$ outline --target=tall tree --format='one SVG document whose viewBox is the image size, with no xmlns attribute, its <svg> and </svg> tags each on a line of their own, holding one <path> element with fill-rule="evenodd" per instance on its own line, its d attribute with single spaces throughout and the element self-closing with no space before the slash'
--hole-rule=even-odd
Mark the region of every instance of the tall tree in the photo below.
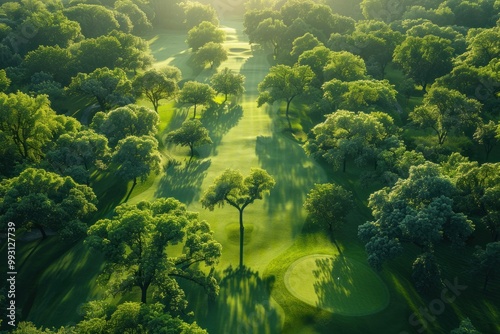
<svg viewBox="0 0 500 334">
<path fill-rule="evenodd" d="M 226 67 L 221 71 L 213 75 L 210 81 L 213 88 L 218 94 L 224 94 L 225 98 L 223 102 L 224 104 L 227 100 L 229 95 L 241 95 L 244 91 L 244 83 L 245 77 L 241 74 L 235 73 Z"/>
<path fill-rule="evenodd" d="M 316 184 L 313 189 L 309 192 L 306 200 L 304 206 L 307 211 L 312 222 L 328 229 L 331 238 L 337 247 L 340 253 L 341 251 L 335 239 L 334 233 L 340 229 L 344 223 L 347 215 L 353 206 L 352 192 L 345 190 L 342 186 L 334 184 L 327 183 L 325 184 Z"/>
<path fill-rule="evenodd" d="M 384 262 L 397 256 L 404 252 L 403 243 L 412 243 L 421 249 L 422 253 L 431 252 L 434 246 L 445 239 L 456 245 L 463 245 L 474 230 L 474 225 L 464 214 L 454 211 L 452 197 L 456 189 L 449 178 L 442 175 L 437 165 L 429 162 L 422 165 L 411 167 L 408 179 L 399 179 L 393 187 L 380 190 L 370 195 L 369 204 L 374 220 L 359 226 L 358 235 L 365 244 L 365 248 L 368 254 L 368 263 L 379 270 Z"/>
<path fill-rule="evenodd" d="M 281 50 L 281 45 L 283 44 L 284 36 L 286 30 L 286 26 L 282 20 L 277 19 L 267 18 L 260 22 L 257 27 L 253 34 L 253 41 L 260 44 L 264 45 L 270 45 L 273 50 L 273 58 L 276 59 L 278 55 Z"/>
<path fill-rule="evenodd" d="M 166 73 L 155 69 L 151 69 L 137 76 L 133 82 L 133 86 L 137 93 L 146 97 L 153 105 L 155 111 L 158 112 L 159 103 L 161 99 L 170 99 L 175 97 L 178 89 L 176 81 L 168 77 Z"/>
<path fill-rule="evenodd" d="M 46 229 L 57 231 L 62 238 L 77 238 L 86 232 L 87 226 L 82 220 L 95 211 L 97 199 L 91 188 L 87 186 L 75 183 L 70 177 L 65 177 L 40 169 L 26 168 L 19 176 L 0 182 L 0 201 L 1 223 L 12 221 L 27 229 L 35 228 L 39 229 L 43 237 L 46 238 Z"/>
<path fill-rule="evenodd" d="M 305 145 L 306 151 L 314 157 L 325 159 L 328 163 L 332 164 L 335 170 L 341 168 L 345 173 L 348 159 L 353 158 L 359 164 L 365 164 L 371 159 L 375 157 L 377 148 L 382 144 L 385 139 L 393 135 L 393 121 L 391 117 L 386 114 L 381 113 L 379 114 L 375 113 L 369 114 L 361 112 L 357 113 L 343 110 L 339 110 L 334 113 L 327 115 L 325 121 L 317 125 L 312 129 L 310 138 Z"/>
<path fill-rule="evenodd" d="M 223 43 L 225 38 L 225 32 L 210 22 L 205 21 L 189 30 L 186 42 L 193 52 L 195 52 L 199 49 L 206 44 L 210 42 L 219 43 Z"/>
<path fill-rule="evenodd" d="M 143 106 L 133 105 L 131 104 L 126 106 L 117 108 L 108 113 L 98 112 L 94 117 L 91 124 L 91 128 L 95 129 L 96 132 L 104 134 L 108 138 L 110 147 L 115 147 L 118 141 L 132 135 L 135 136 L 154 136 L 157 132 L 159 121 L 159 115 L 151 109 Z"/>
<path fill-rule="evenodd" d="M 179 129 L 172 131 L 167 135 L 166 139 L 171 142 L 183 146 L 188 146 L 190 149 L 190 162 L 194 155 L 194 147 L 205 144 L 211 144 L 212 142 L 209 136 L 208 130 L 204 127 L 200 121 L 195 119 L 185 121 Z"/>
<path fill-rule="evenodd" d="M 75 133 L 65 134 L 61 135 L 57 141 L 54 148 L 47 152 L 45 159 L 50 168 L 62 175 L 72 177 L 76 182 L 81 183 L 90 184 L 90 176 L 92 170 L 98 170 L 105 167 L 110 155 L 108 145 L 108 141 L 106 137 L 95 132 L 93 130 L 87 129 Z"/>
<path fill-rule="evenodd" d="M 240 240 L 240 258 L 239 265 L 243 268 L 243 255 L 244 233 L 243 213 L 246 207 L 254 202 L 255 200 L 262 199 L 264 194 L 270 191 L 275 186 L 275 181 L 265 170 L 257 168 L 252 168 L 249 175 L 245 178 L 238 170 L 227 169 L 215 179 L 213 185 L 211 185 L 203 195 L 201 202 L 203 207 L 213 211 L 216 205 L 222 206 L 226 203 L 236 208 L 239 212 Z"/>
<path fill-rule="evenodd" d="M 220 66 L 222 62 L 228 59 L 227 52 L 221 44 L 212 42 L 208 42 L 198 50 L 195 54 L 193 58 L 194 63 L 198 65 L 203 68 L 208 64 L 210 67 L 212 69 Z"/>
<path fill-rule="evenodd" d="M 111 70 L 105 67 L 106 68 L 99 68 L 90 73 L 80 73 L 75 77 L 73 77 L 70 84 L 67 88 L 67 91 L 73 94 L 95 98 L 102 111 L 108 110 L 114 106 L 126 105 L 133 102 L 131 94 L 131 83 L 122 69 L 118 68 Z"/>
<path fill-rule="evenodd" d="M 409 114 L 409 118 L 417 125 L 424 128 L 430 128 L 436 133 L 439 145 L 443 144 L 450 133 L 454 131 L 457 132 L 461 131 L 468 126 L 476 126 L 479 122 L 479 116 L 482 106 L 477 100 L 468 98 L 464 95 L 457 91 L 439 87 L 434 87 L 424 98 L 423 105 L 417 107 Z"/>
<path fill-rule="evenodd" d="M 113 163 L 117 166 L 117 175 L 126 180 L 133 180 L 133 185 L 131 191 L 137 183 L 137 179 L 139 178 L 143 181 L 148 177 L 151 172 L 159 172 L 161 157 L 158 151 L 158 143 L 156 139 L 150 136 L 143 136 L 139 137 L 135 136 L 129 136 L 117 142 L 118 143 L 112 158 Z"/>
<path fill-rule="evenodd" d="M 399 45 L 395 49 L 393 58 L 395 62 L 401 66 L 406 75 L 422 86 L 424 93 L 428 84 L 433 82 L 437 78 L 449 72 L 452 68 L 452 59 L 454 50 L 451 46 L 451 41 L 433 35 L 429 35 L 422 38 L 420 37 L 409 36 Z"/>
<path fill-rule="evenodd" d="M 213 266 L 217 263 L 220 256 L 222 247 L 213 237 L 213 233 L 208 223 L 204 221 L 199 221 L 197 213 L 187 211 L 186 206 L 173 198 L 161 198 L 150 202 L 143 201 L 133 205 L 123 204 L 115 208 L 115 215 L 110 219 L 102 219 L 97 222 L 89 229 L 86 243 L 104 254 L 106 266 L 104 272 L 109 278 L 109 282 L 112 292 L 119 293 L 128 291 L 135 287 L 139 287 L 141 291 L 141 302 L 146 304 L 149 290 L 152 287 L 155 291 L 154 297 L 159 301 L 164 302 L 168 299 L 169 288 L 179 296 L 184 293 L 178 284 L 178 280 L 186 280 L 197 283 L 205 288 L 212 294 L 217 294 L 218 284 L 213 275 Z M 170 253 L 170 247 L 175 245 L 182 245 L 182 253 L 174 252 Z M 211 270 L 199 270 L 198 265 L 202 265 Z"/>
<path fill-rule="evenodd" d="M 196 117 L 197 105 L 204 105 L 210 103 L 213 99 L 215 95 L 214 89 L 207 84 L 194 81 L 189 81 L 185 83 L 180 92 L 179 98 L 179 102 L 194 105 L 194 112 L 193 119 L 197 118 Z"/>
<path fill-rule="evenodd" d="M 497 130 L 498 126 L 494 121 L 491 120 L 487 123 L 480 122 L 475 132 L 474 131 L 473 139 L 484 147 L 486 155 L 485 160 L 488 161 L 490 153 L 498 142 L 497 134 Z"/>
<path fill-rule="evenodd" d="M 55 112 L 51 108 L 47 95 L 41 95 L 33 97 L 21 92 L 13 94 L 0 93 L 0 129 L 2 145 L 4 149 L 11 146 L 15 149 L 22 160 L 38 161 L 43 157 L 45 148 L 54 138 L 54 133 L 59 126 Z"/>
<path fill-rule="evenodd" d="M 200 24 L 205 21 L 209 22 L 215 25 L 219 25 L 219 21 L 217 17 L 217 14 L 213 6 L 209 4 L 203 4 L 197 1 L 189 1 L 182 4 L 184 11 L 184 24 L 188 30 Z"/>
<path fill-rule="evenodd" d="M 475 253 L 473 254 L 472 271 L 477 274 L 484 275 L 483 291 L 486 291 L 487 285 L 490 280 L 499 278 L 500 272 L 500 241 L 488 243 L 484 249 L 478 246 Z"/>
<path fill-rule="evenodd" d="M 307 92 L 314 75 L 309 66 L 303 66 L 301 65 L 292 67 L 285 65 L 278 65 L 271 67 L 269 72 L 258 87 L 260 93 L 257 102 L 259 107 L 266 103 L 272 104 L 276 101 L 284 100 L 286 103 L 285 113 L 290 129 L 292 128 L 289 116 L 289 110 L 291 102 L 297 97 Z"/>
<path fill-rule="evenodd" d="M 87 38 L 93 38 L 108 34 L 113 30 L 118 29 L 120 26 L 114 15 L 113 11 L 101 5 L 87 4 L 78 4 L 78 5 L 67 8 L 63 11 L 64 15 L 70 19 L 70 20 L 78 22 L 81 28 L 83 35 Z"/>
</svg>

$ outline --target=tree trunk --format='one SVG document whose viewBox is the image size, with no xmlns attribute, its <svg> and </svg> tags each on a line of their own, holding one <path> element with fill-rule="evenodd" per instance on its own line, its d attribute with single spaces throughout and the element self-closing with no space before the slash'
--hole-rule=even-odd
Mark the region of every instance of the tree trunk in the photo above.
<svg viewBox="0 0 500 334">
<path fill-rule="evenodd" d="M 197 104 L 194 104 L 194 112 L 193 119 L 197 118 L 196 117 L 196 114 Z"/>
<path fill-rule="evenodd" d="M 228 95 L 229 94 L 225 93 L 225 98 L 223 102 L 223 104 L 227 102 L 226 101 L 228 100 Z"/>
<path fill-rule="evenodd" d="M 147 300 L 147 286 L 143 285 L 145 286 L 141 286 L 141 301 L 142 303 L 146 304 Z"/>
<path fill-rule="evenodd" d="M 189 163 L 190 163 L 194 155 L 194 146 L 193 144 L 189 144 L 190 150 L 190 156 Z"/>
<path fill-rule="evenodd" d="M 289 109 L 291 101 L 292 100 L 288 100 L 287 102 L 286 109 L 286 116 L 290 130 L 292 129 L 291 120 L 290 122 L 289 113 Z"/>
<path fill-rule="evenodd" d="M 158 114 L 159 101 L 151 101 L 153 102 L 153 106 L 156 113 L 157 112 Z"/>
<path fill-rule="evenodd" d="M 45 231 L 43 227 L 44 226 L 38 225 L 37 226 L 37 227 L 41 233 L 42 235 L 42 241 L 44 238 L 45 240 L 47 236 Z"/>
<path fill-rule="evenodd" d="M 243 215 L 243 209 L 239 209 L 239 214 L 240 232 L 240 259 L 239 264 L 240 268 L 243 268 L 243 252 L 244 238 L 244 234 Z"/>
</svg>

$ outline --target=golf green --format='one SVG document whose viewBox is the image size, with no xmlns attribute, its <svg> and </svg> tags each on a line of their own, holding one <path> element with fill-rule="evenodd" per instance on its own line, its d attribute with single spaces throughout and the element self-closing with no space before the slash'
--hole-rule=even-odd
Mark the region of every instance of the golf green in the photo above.
<svg viewBox="0 0 500 334">
<path fill-rule="evenodd" d="M 333 256 L 321 254 L 316 254 L 303 257 L 292 263 L 285 274 L 285 284 L 290 293 L 297 298 L 308 304 L 340 315 L 355 316 L 361 316 L 375 313 L 384 309 L 389 304 L 389 293 L 387 287 L 375 272 L 366 265 L 355 260 L 339 255 Z"/>
</svg>

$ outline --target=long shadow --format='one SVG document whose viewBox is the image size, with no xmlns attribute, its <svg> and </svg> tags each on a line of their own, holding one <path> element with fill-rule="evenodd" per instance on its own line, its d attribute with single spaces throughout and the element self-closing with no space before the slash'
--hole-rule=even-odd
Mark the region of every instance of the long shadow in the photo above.
<svg viewBox="0 0 500 334">
<path fill-rule="evenodd" d="M 326 309 L 335 310 L 342 306 L 346 298 L 347 298 L 357 289 L 352 278 L 352 271 L 349 263 L 342 255 L 329 258 L 320 258 L 315 261 L 317 269 L 312 271 L 317 281 L 314 284 L 314 288 L 318 299 L 317 306 Z"/>
<path fill-rule="evenodd" d="M 286 211 L 290 212 L 292 217 L 301 217 L 303 214 L 303 204 L 308 193 L 315 183 L 323 183 L 325 178 L 321 171 L 312 161 L 298 144 L 290 139 L 280 134 L 274 134 L 272 137 L 264 136 L 257 137 L 256 146 L 256 153 L 262 168 L 272 175 L 276 181 L 276 186 L 272 189 L 271 194 L 266 202 L 270 213 Z M 298 233 L 301 231 L 297 228 L 293 233 Z"/>
<path fill-rule="evenodd" d="M 243 110 L 241 105 L 220 105 L 208 107 L 200 118 L 203 124 L 208 130 L 213 143 L 211 152 L 214 156 L 218 154 L 217 148 L 220 144 L 224 136 L 227 132 L 238 124 L 243 115 Z"/>
<path fill-rule="evenodd" d="M 270 295 L 272 286 L 274 282 L 274 277 L 262 278 L 259 273 L 246 267 L 233 269 L 231 266 L 223 271 L 223 275 L 220 281 L 220 291 L 215 300 L 210 302 L 210 307 L 197 310 L 196 314 L 201 317 L 200 324 L 207 328 L 209 333 L 262 334 L 280 333 L 282 324 L 281 316 L 277 309 L 272 305 Z"/>
<path fill-rule="evenodd" d="M 185 165 L 179 164 L 172 164 L 165 167 L 165 174 L 160 181 L 155 194 L 158 197 L 174 197 L 184 203 L 189 204 L 199 199 L 202 183 L 211 164 L 211 160 L 195 160 Z"/>
</svg>

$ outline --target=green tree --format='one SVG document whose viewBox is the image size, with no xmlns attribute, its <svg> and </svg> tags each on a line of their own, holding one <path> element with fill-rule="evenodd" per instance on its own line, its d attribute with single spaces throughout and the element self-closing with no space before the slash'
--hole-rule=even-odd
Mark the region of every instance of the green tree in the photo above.
<svg viewBox="0 0 500 334">
<path fill-rule="evenodd" d="M 159 103 L 161 99 L 172 99 L 176 94 L 178 89 L 176 81 L 168 77 L 164 72 L 155 69 L 151 69 L 135 77 L 133 83 L 133 87 L 138 94 L 143 95 L 152 103 L 155 111 L 158 112 Z"/>
<path fill-rule="evenodd" d="M 292 50 L 290 54 L 295 62 L 297 61 L 301 55 L 305 52 L 309 50 L 313 50 L 315 48 L 320 46 L 324 46 L 312 33 L 307 33 L 302 36 L 295 39 L 292 44 Z"/>
<path fill-rule="evenodd" d="M 480 122 L 478 126 L 475 132 L 474 131 L 473 139 L 484 147 L 486 155 L 485 161 L 488 161 L 491 152 L 497 143 L 497 130 L 498 126 L 495 122 L 491 120 L 487 123 Z"/>
<path fill-rule="evenodd" d="M 127 106 L 116 108 L 108 113 L 98 112 L 94 117 L 91 124 L 91 128 L 95 129 L 96 132 L 104 134 L 108 138 L 110 147 L 115 147 L 118 142 L 128 136 L 153 136 L 157 133 L 159 121 L 159 117 L 157 113 L 147 107 L 135 105 L 127 105 Z"/>
<path fill-rule="evenodd" d="M 443 144 L 450 133 L 462 131 L 466 126 L 477 125 L 482 106 L 477 100 L 468 98 L 464 95 L 457 91 L 439 87 L 435 87 L 430 90 L 428 94 L 424 97 L 423 105 L 417 107 L 409 114 L 409 118 L 417 125 L 424 128 L 431 128 L 437 135 L 439 145 Z"/>
<path fill-rule="evenodd" d="M 222 206 L 226 203 L 236 208 L 239 212 L 240 240 L 240 251 L 239 266 L 243 268 L 243 256 L 244 230 L 243 215 L 245 208 L 256 200 L 263 199 L 263 195 L 270 191 L 275 186 L 275 181 L 265 170 L 257 168 L 252 168 L 249 175 L 245 178 L 238 170 L 227 169 L 215 179 L 213 185 L 211 185 L 203 195 L 201 202 L 203 207 L 213 211 L 216 205 Z"/>
<path fill-rule="evenodd" d="M 119 141 L 112 158 L 112 162 L 117 166 L 117 175 L 126 180 L 133 180 L 133 185 L 130 191 L 131 192 L 137 183 L 137 178 L 144 182 L 151 172 L 159 173 L 160 167 L 161 157 L 158 151 L 158 143 L 156 139 L 150 136 L 142 136 L 140 137 L 131 135 Z"/>
<path fill-rule="evenodd" d="M 101 334 L 110 333 L 114 334 L 129 333 L 156 333 L 189 334 L 207 334 L 207 332 L 199 327 L 195 322 L 191 324 L 187 323 L 177 316 L 175 317 L 168 313 L 164 305 L 158 302 L 147 304 L 129 301 L 120 304 L 116 307 L 102 301 L 92 301 L 83 305 L 84 315 L 84 319 L 77 324 L 71 333 L 88 333 Z"/>
<path fill-rule="evenodd" d="M 204 127 L 200 121 L 195 119 L 185 121 L 179 129 L 172 131 L 167 135 L 166 140 L 179 145 L 184 146 L 188 146 L 190 149 L 190 162 L 194 155 L 194 147 L 199 146 L 205 144 L 211 144 L 212 140 L 210 139 L 208 130 Z"/>
<path fill-rule="evenodd" d="M 342 253 L 336 241 L 334 234 L 336 232 L 344 225 L 347 215 L 353 206 L 352 192 L 345 190 L 342 186 L 334 184 L 327 183 L 325 184 L 316 184 L 312 190 L 308 194 L 304 206 L 312 222 L 328 229 L 330 236 L 340 253 Z"/>
<path fill-rule="evenodd" d="M 431 252 L 427 252 L 418 256 L 413 263 L 412 268 L 412 278 L 416 287 L 418 291 L 422 292 L 426 292 L 436 287 L 440 286 L 441 282 L 441 272 L 440 267 L 437 262 L 434 256 Z"/>
<path fill-rule="evenodd" d="M 9 87 L 11 83 L 11 81 L 7 76 L 6 72 L 3 68 L 1 71 L 0 69 L 0 93 L 5 92 Z"/>
<path fill-rule="evenodd" d="M 90 179 L 91 171 L 95 169 L 99 170 L 105 168 L 109 155 L 108 141 L 106 137 L 95 132 L 93 130 L 87 129 L 75 133 L 65 134 L 61 135 L 56 142 L 55 147 L 46 153 L 45 160 L 50 168 L 62 175 L 72 177 L 76 182 L 81 183 L 90 184 Z"/>
<path fill-rule="evenodd" d="M 352 81 L 364 79 L 366 76 L 366 66 L 364 60 L 360 57 L 353 54 L 345 51 L 339 52 L 331 52 L 329 59 L 323 70 L 324 76 L 325 81 L 336 79 L 343 81 Z"/>
<path fill-rule="evenodd" d="M 41 46 L 36 49 L 27 53 L 21 65 L 26 71 L 26 75 L 30 77 L 36 73 L 44 72 L 52 75 L 55 81 L 59 82 L 64 85 L 69 84 L 71 77 L 75 74 L 72 68 L 74 57 L 67 48 L 62 48 L 58 46 Z"/>
<path fill-rule="evenodd" d="M 120 0 L 115 2 L 114 7 L 117 12 L 124 14 L 128 17 L 133 24 L 133 34 L 138 35 L 144 34 L 148 32 L 153 28 L 152 24 L 148 18 L 146 14 L 137 4 L 130 0 Z"/>
<path fill-rule="evenodd" d="M 46 238 L 46 229 L 57 231 L 62 238 L 77 238 L 86 232 L 87 225 L 82 221 L 96 210 L 97 199 L 91 188 L 87 186 L 75 183 L 70 177 L 62 177 L 57 174 L 46 171 L 42 169 L 26 168 L 19 176 L 4 180 L 0 184 L 0 195 L 2 199 L 0 203 L 1 221 L 5 224 L 10 221 L 15 221 L 18 227 L 22 226 L 28 229 L 35 228 L 39 229 L 43 237 Z"/>
<path fill-rule="evenodd" d="M 215 68 L 221 65 L 222 62 L 228 59 L 227 52 L 221 44 L 212 42 L 208 42 L 198 50 L 195 54 L 193 58 L 194 63 L 204 68 L 208 64 L 211 69 Z"/>
<path fill-rule="evenodd" d="M 241 95 L 244 91 L 244 83 L 245 77 L 241 74 L 235 73 L 226 67 L 221 71 L 213 75 L 210 81 L 213 89 L 219 94 L 224 94 L 225 98 L 223 102 L 224 104 L 227 100 L 229 95 Z"/>
<path fill-rule="evenodd" d="M 495 242 L 488 243 L 484 249 L 478 246 L 477 247 L 475 252 L 473 255 L 472 270 L 475 274 L 484 275 L 483 291 L 486 291 L 487 285 L 490 280 L 497 279 L 500 274 L 500 240 Z"/>
<path fill-rule="evenodd" d="M 325 80 L 324 75 L 324 69 L 326 65 L 330 62 L 333 52 L 328 48 L 322 45 L 309 50 L 303 52 L 298 58 L 298 65 L 306 65 L 310 67 L 314 74 L 314 77 L 310 84 L 319 88 L 323 84 Z"/>
<path fill-rule="evenodd" d="M 219 23 L 216 12 L 212 5 L 208 4 L 203 4 L 199 2 L 195 1 L 190 1 L 183 3 L 184 15 L 184 24 L 188 30 L 200 24 L 205 21 L 209 22 L 217 26 Z"/>
<path fill-rule="evenodd" d="M 467 36 L 467 45 L 466 62 L 475 66 L 486 66 L 491 61 L 499 57 L 500 57 L 500 26 L 488 29 L 469 29 Z"/>
<path fill-rule="evenodd" d="M 44 152 L 47 146 L 54 138 L 54 134 L 59 126 L 55 112 L 51 109 L 49 100 L 46 95 L 40 95 L 36 97 L 32 97 L 22 92 L 8 94 L 0 93 L 0 130 L 2 145 L 5 150 L 8 147 L 13 147 L 22 160 L 29 160 L 33 162 L 37 162 L 44 156 Z"/>
<path fill-rule="evenodd" d="M 451 41 L 433 35 L 429 35 L 422 38 L 418 37 L 409 36 L 399 45 L 395 49 L 393 58 L 396 63 L 400 65 L 407 76 L 413 79 L 417 83 L 422 86 L 424 93 L 428 84 L 433 82 L 437 78 L 449 72 L 452 68 L 452 59 L 454 50 L 451 46 Z"/>
<path fill-rule="evenodd" d="M 150 202 L 143 201 L 133 205 L 127 204 L 122 204 L 115 209 L 115 215 L 110 219 L 102 219 L 97 222 L 89 229 L 86 243 L 104 254 L 106 265 L 104 272 L 110 279 L 109 283 L 112 292 L 119 293 L 130 291 L 134 286 L 141 289 L 141 303 L 147 303 L 148 289 L 153 288 L 153 299 L 164 302 L 169 296 L 169 290 L 179 296 L 185 295 L 178 283 L 178 279 L 187 280 L 199 284 L 212 294 L 218 294 L 218 284 L 213 275 L 213 266 L 217 263 L 221 253 L 222 246 L 213 238 L 213 234 L 208 223 L 204 221 L 199 221 L 197 213 L 187 211 L 186 206 L 173 198 L 161 198 Z M 182 253 L 170 252 L 170 246 L 182 245 Z M 175 301 L 172 307 L 185 307 L 185 302 L 175 306 Z M 205 271 L 200 269 L 200 265 L 212 270 Z"/>
<path fill-rule="evenodd" d="M 180 92 L 179 99 L 180 103 L 190 104 L 194 105 L 194 112 L 193 119 L 197 118 L 196 117 L 197 105 L 204 105 L 208 104 L 213 101 L 214 96 L 215 98 L 215 93 L 214 89 L 207 84 L 194 81 L 189 81 L 185 83 Z"/>
<path fill-rule="evenodd" d="M 67 88 L 68 93 L 95 98 L 102 111 L 110 110 L 113 106 L 126 105 L 133 102 L 130 94 L 132 90 L 131 83 L 128 79 L 126 74 L 122 69 L 118 68 L 111 70 L 105 67 L 106 68 L 99 68 L 90 73 L 80 73 L 75 77 L 73 77 L 70 84 Z"/>
<path fill-rule="evenodd" d="M 464 318 L 466 319 L 461 320 L 460 325 L 459 327 L 451 331 L 450 334 L 481 334 L 481 332 L 477 331 L 475 327 L 472 324 L 469 318 Z"/>
<path fill-rule="evenodd" d="M 393 187 L 387 187 L 370 195 L 368 205 L 375 220 L 360 225 L 358 229 L 358 235 L 365 245 L 370 265 L 379 269 L 385 261 L 396 257 L 404 252 L 403 243 L 410 243 L 419 247 L 423 253 L 432 251 L 435 245 L 444 240 L 449 240 L 454 245 L 463 245 L 474 230 L 474 225 L 465 215 L 454 211 L 452 196 L 456 190 L 450 179 L 442 175 L 437 165 L 428 162 L 422 165 L 411 167 L 408 179 L 399 179 Z"/>
<path fill-rule="evenodd" d="M 260 22 L 257 27 L 253 34 L 253 41 L 262 45 L 270 45 L 273 50 L 273 58 L 276 59 L 278 55 L 281 50 L 281 46 L 284 39 L 284 35 L 286 31 L 286 26 L 282 20 L 277 19 L 267 18 Z"/>
<path fill-rule="evenodd" d="M 308 91 L 311 82 L 314 76 L 314 74 L 309 66 L 301 66 L 301 65 L 292 67 L 285 65 L 278 65 L 271 67 L 269 72 L 263 80 L 258 86 L 259 94 L 260 92 L 257 102 L 259 107 L 266 103 L 272 104 L 276 101 L 284 100 L 286 104 L 285 114 L 287 118 L 290 129 L 292 128 L 289 116 L 289 111 L 290 105 L 294 98 L 303 94 Z"/>
<path fill-rule="evenodd" d="M 392 133 L 394 126 L 392 118 L 386 114 L 380 113 L 369 114 L 361 112 L 357 113 L 344 110 L 339 110 L 334 113 L 327 115 L 325 121 L 317 125 L 311 130 L 311 134 L 309 139 L 305 146 L 306 151 L 315 158 L 320 159 L 324 159 L 333 166 L 335 170 L 341 168 L 345 173 L 348 159 L 353 157 L 358 165 L 366 164 L 369 160 L 375 158 L 377 147 L 383 144 L 384 139 L 388 138 Z M 383 119 L 382 115 L 387 115 Z M 384 120 L 388 120 L 386 125 Z"/>
<path fill-rule="evenodd" d="M 210 22 L 205 21 L 189 30 L 186 42 L 193 52 L 195 52 L 206 44 L 210 42 L 219 43 L 223 43 L 225 39 L 225 32 Z"/>
<path fill-rule="evenodd" d="M 347 82 L 336 79 L 326 82 L 323 86 L 323 98 L 333 110 L 341 109 L 367 111 L 376 111 L 381 110 L 391 112 L 395 109 L 396 103 L 396 91 L 392 85 L 386 80 L 379 81 L 377 80 L 359 80 Z"/>
<path fill-rule="evenodd" d="M 280 17 L 280 13 L 277 11 L 272 9 L 259 7 L 259 9 L 251 9 L 246 11 L 244 15 L 244 20 L 243 24 L 244 28 L 244 33 L 248 35 L 250 43 L 256 43 L 256 37 L 257 28 L 261 22 L 265 19 L 269 18 L 273 19 L 277 19 Z"/>
<path fill-rule="evenodd" d="M 70 20 L 78 22 L 81 28 L 82 34 L 87 38 L 93 38 L 109 34 L 112 30 L 119 29 L 120 26 L 114 15 L 113 11 L 101 5 L 87 4 L 76 4 L 78 5 L 67 8 L 63 11 L 64 15 L 70 19 Z"/>
</svg>

